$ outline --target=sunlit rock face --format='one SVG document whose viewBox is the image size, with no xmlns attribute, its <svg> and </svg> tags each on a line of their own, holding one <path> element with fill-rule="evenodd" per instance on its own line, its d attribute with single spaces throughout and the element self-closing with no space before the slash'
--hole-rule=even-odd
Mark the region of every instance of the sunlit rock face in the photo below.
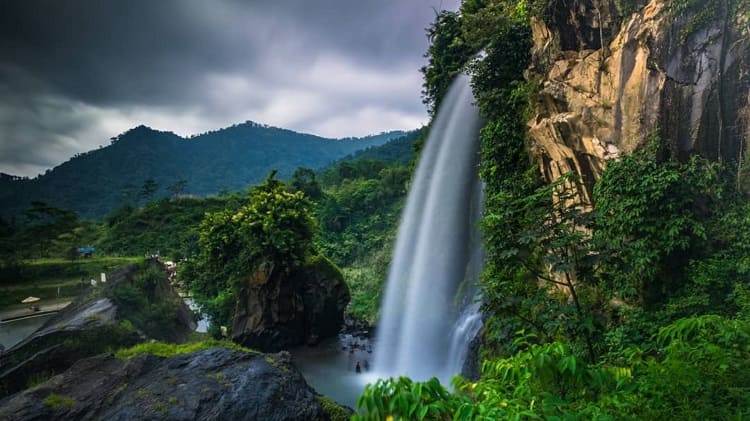
<svg viewBox="0 0 750 421">
<path fill-rule="evenodd" d="M 532 147 L 545 178 L 551 181 L 568 172 L 578 173 L 585 184 L 579 195 L 590 204 L 593 185 L 602 172 L 606 160 L 632 152 L 641 146 L 648 135 L 658 130 L 663 142 L 682 157 L 695 153 L 735 165 L 744 152 L 750 128 L 750 108 L 748 104 L 750 81 L 750 57 L 747 7 L 725 8 L 722 1 L 713 18 L 689 32 L 696 19 L 691 13 L 677 16 L 669 8 L 670 1 L 658 0 L 649 1 L 577 0 L 571 6 L 562 2 L 547 23 L 536 21 L 533 25 L 534 46 L 533 63 L 527 74 L 530 80 L 539 82 L 540 90 L 529 125 Z M 632 13 L 621 8 L 620 3 L 630 3 Z"/>
</svg>

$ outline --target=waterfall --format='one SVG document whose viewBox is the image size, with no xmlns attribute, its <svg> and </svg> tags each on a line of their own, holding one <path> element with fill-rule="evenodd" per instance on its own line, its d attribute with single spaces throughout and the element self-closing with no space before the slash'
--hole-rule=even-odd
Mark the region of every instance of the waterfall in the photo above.
<svg viewBox="0 0 750 421">
<path fill-rule="evenodd" d="M 417 380 L 425 380 L 436 375 L 446 385 L 455 374 L 461 373 L 469 342 L 481 327 L 478 306 L 474 301 L 476 280 L 482 267 L 483 251 L 477 225 L 482 209 L 482 185 L 478 178 L 479 131 L 480 123 L 468 76 L 460 75 L 453 83 L 442 103 L 422 152 L 400 225 L 383 301 L 374 358 L 374 371 L 380 377 L 405 375 Z"/>
</svg>

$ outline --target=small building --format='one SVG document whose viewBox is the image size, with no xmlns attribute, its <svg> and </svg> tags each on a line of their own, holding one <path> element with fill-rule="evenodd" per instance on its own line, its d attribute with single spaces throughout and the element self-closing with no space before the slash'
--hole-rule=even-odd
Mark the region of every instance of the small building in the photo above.
<svg viewBox="0 0 750 421">
<path fill-rule="evenodd" d="M 92 257 L 94 252 L 95 252 L 95 248 L 93 247 L 79 247 L 75 250 L 77 251 L 79 257 L 83 257 L 87 258 Z"/>
</svg>

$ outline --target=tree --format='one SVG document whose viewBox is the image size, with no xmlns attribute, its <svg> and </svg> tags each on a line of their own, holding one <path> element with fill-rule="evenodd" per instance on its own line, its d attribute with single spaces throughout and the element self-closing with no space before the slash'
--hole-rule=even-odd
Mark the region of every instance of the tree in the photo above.
<svg viewBox="0 0 750 421">
<path fill-rule="evenodd" d="M 462 70 L 471 57 L 473 52 L 464 40 L 461 28 L 461 16 L 458 12 L 443 11 L 436 15 L 435 20 L 427 30 L 431 45 L 425 57 L 429 59 L 428 64 L 420 69 L 424 76 L 424 80 L 422 92 L 423 101 L 431 115 L 435 115 L 438 107 L 451 82 Z"/>
<path fill-rule="evenodd" d="M 150 179 L 145 180 L 138 194 L 138 199 L 147 202 L 151 201 L 154 195 L 159 189 L 159 184 L 152 178 L 148 178 Z"/>
<path fill-rule="evenodd" d="M 221 323 L 228 323 L 236 300 L 236 288 L 263 265 L 272 265 L 279 270 L 290 270 L 301 265 L 312 250 L 312 241 L 317 228 L 313 215 L 312 203 L 299 191 L 291 193 L 283 182 L 274 179 L 275 171 L 264 182 L 250 190 L 250 202 L 235 212 L 224 210 L 207 214 L 200 227 L 199 239 L 200 251 L 197 260 L 187 266 L 187 275 L 182 277 L 189 280 L 191 288 L 208 307 L 210 313 Z"/>
<path fill-rule="evenodd" d="M 167 190 L 171 193 L 173 197 L 176 197 L 182 194 L 183 194 L 186 189 L 188 182 L 185 178 L 181 178 L 175 182 L 167 187 Z"/>
<path fill-rule="evenodd" d="M 29 246 L 37 246 L 39 257 L 47 257 L 49 254 L 49 247 L 52 241 L 63 234 L 72 231 L 78 224 L 78 220 L 77 215 L 73 212 L 52 207 L 43 202 L 36 201 L 31 204 L 32 206 L 24 212 L 27 222 L 24 232 L 24 236 L 26 241 Z"/>
<path fill-rule="evenodd" d="M 320 185 L 316 179 L 315 171 L 309 168 L 299 167 L 294 172 L 290 181 L 290 187 L 292 192 L 297 191 L 302 191 L 309 199 L 316 201 L 322 197 L 323 193 Z"/>
</svg>

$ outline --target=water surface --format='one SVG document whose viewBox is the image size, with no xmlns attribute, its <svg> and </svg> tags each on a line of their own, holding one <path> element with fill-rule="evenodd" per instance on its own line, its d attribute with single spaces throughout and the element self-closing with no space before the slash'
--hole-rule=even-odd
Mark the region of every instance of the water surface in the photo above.
<svg viewBox="0 0 750 421">
<path fill-rule="evenodd" d="M 45 323 L 45 322 L 56 314 L 44 314 L 16 320 L 0 322 L 0 343 L 6 351 L 30 335 Z"/>
</svg>

